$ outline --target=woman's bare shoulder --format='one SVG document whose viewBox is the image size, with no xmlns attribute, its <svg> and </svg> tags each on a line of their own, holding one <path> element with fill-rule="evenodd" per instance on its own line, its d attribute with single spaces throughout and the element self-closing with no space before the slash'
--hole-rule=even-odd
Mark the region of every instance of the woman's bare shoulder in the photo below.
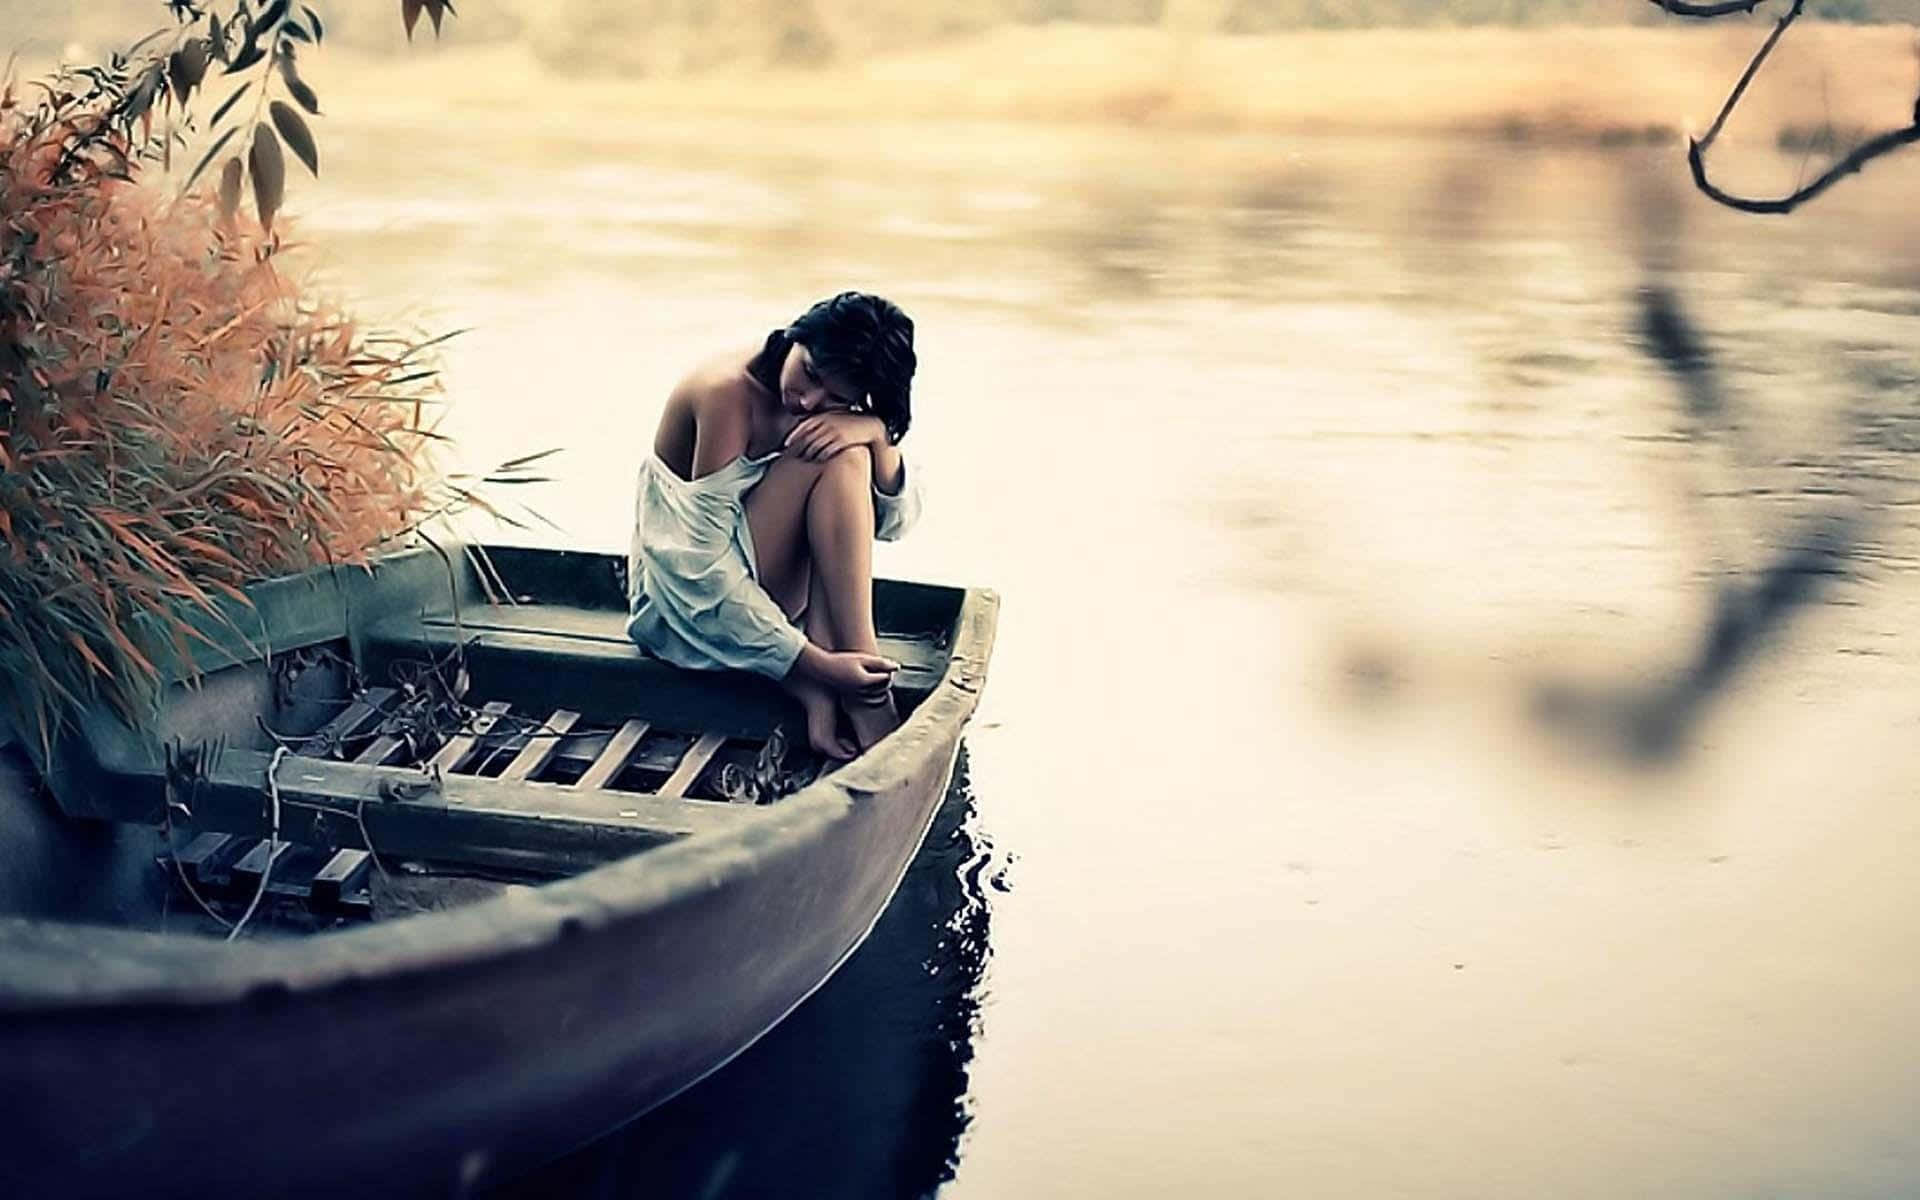
<svg viewBox="0 0 1920 1200">
<path fill-rule="evenodd" d="M 743 352 L 730 352 L 713 356 L 695 366 L 676 386 L 670 398 L 670 406 L 701 415 L 716 410 L 743 410 L 750 401 L 752 386 L 744 370 L 750 356 Z"/>
<path fill-rule="evenodd" d="M 685 478 L 696 478 L 746 451 L 751 435 L 754 385 L 744 371 L 751 354 L 744 351 L 736 354 L 718 355 L 697 365 L 672 391 L 665 406 L 655 441 L 655 452 Z"/>
</svg>

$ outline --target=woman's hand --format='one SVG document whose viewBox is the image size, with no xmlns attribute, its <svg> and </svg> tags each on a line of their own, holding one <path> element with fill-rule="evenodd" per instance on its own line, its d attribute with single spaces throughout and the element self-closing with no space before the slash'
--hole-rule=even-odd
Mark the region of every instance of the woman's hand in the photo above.
<svg viewBox="0 0 1920 1200">
<path fill-rule="evenodd" d="M 843 450 L 858 445 L 878 446 L 887 444 L 885 423 L 871 414 L 847 412 L 817 413 L 800 421 L 789 434 L 783 446 L 785 453 L 807 461 L 822 462 Z"/>
<path fill-rule="evenodd" d="M 814 674 L 818 680 L 836 693 L 872 702 L 884 699 L 889 693 L 894 673 L 899 669 L 898 664 L 878 655 L 861 652 L 823 652 Z"/>
</svg>

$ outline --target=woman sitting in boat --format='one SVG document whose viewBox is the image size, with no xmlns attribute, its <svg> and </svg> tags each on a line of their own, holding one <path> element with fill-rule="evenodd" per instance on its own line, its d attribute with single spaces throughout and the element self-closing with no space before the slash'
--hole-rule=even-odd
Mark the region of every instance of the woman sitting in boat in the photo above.
<svg viewBox="0 0 1920 1200">
<path fill-rule="evenodd" d="M 900 537 L 917 517 L 921 498 L 897 446 L 910 422 L 910 382 L 916 366 L 912 322 L 897 306 L 876 296 L 848 291 L 817 304 L 755 349 L 722 356 L 700 366 L 674 389 L 667 402 L 650 455 L 640 470 L 630 568 L 628 636 L 654 655 L 686 668 L 750 670 L 779 681 L 801 703 L 812 748 L 842 760 L 868 747 L 899 723 L 889 687 L 897 665 L 879 656 L 872 611 L 872 541 Z"/>
</svg>

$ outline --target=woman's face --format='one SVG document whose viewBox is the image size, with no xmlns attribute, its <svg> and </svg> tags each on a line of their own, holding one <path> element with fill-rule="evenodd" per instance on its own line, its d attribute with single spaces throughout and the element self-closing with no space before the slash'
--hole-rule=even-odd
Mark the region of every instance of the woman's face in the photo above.
<svg viewBox="0 0 1920 1200">
<path fill-rule="evenodd" d="M 822 412 L 858 410 L 863 407 L 864 395 L 840 374 L 822 371 L 814 364 L 811 354 L 803 344 L 792 344 L 782 365 L 779 381 L 783 408 L 791 415 L 802 417 Z"/>
</svg>

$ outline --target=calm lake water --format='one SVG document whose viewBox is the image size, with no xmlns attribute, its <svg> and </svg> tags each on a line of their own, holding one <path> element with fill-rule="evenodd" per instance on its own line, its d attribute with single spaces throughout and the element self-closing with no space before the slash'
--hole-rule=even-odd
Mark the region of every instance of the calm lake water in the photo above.
<svg viewBox="0 0 1920 1200">
<path fill-rule="evenodd" d="M 924 525 L 877 557 L 881 573 L 994 586 L 1004 597 L 999 643 L 961 781 L 930 852 L 867 950 L 779 1032 L 678 1103 L 522 1183 L 512 1195 L 1163 1196 L 1883 1196 L 1920 1190 L 1920 687 L 1920 391 L 1920 246 L 1910 216 L 1920 157 L 1884 163 L 1790 220 L 1715 212 L 1686 189 L 1679 152 L 1028 127 L 600 119 L 559 92 L 528 107 L 447 119 L 397 108 L 330 119 L 326 177 L 295 194 L 304 233 L 363 309 L 471 331 L 449 349 L 447 425 L 475 466 L 554 446 L 556 482 L 525 497 L 558 527 L 522 537 L 612 550 L 625 544 L 632 475 L 667 389 L 696 357 L 754 341 L 819 296 L 852 285 L 892 295 L 918 319 L 922 365 L 909 453 L 931 489 Z M 1798 165 L 1762 156 L 1743 166 L 1774 179 Z"/>
</svg>

